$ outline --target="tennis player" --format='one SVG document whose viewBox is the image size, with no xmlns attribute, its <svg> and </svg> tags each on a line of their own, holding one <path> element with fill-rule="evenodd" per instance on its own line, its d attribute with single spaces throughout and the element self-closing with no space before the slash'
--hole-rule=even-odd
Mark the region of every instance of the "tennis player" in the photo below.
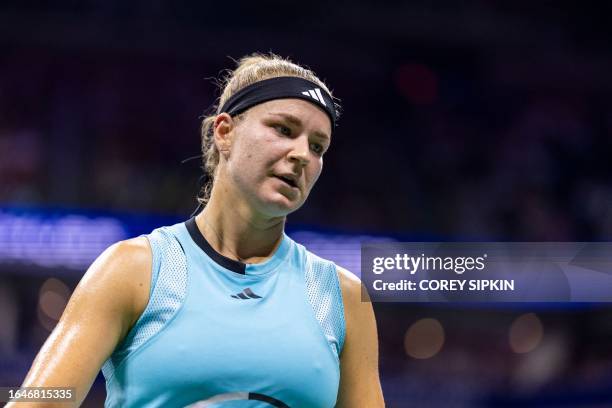
<svg viewBox="0 0 612 408">
<path fill-rule="evenodd" d="M 328 150 L 337 120 L 336 104 L 327 86 L 311 71 L 275 55 L 251 55 L 240 60 L 237 68 L 225 80 L 216 114 L 205 118 L 202 125 L 202 152 L 209 181 L 199 198 L 201 212 L 186 222 L 154 230 L 151 234 L 117 243 L 109 248 L 93 263 L 74 292 L 59 323 L 36 358 L 24 382 L 23 387 L 76 386 L 77 405 L 82 402 L 101 368 L 106 380 L 106 407 L 384 407 L 378 371 L 378 350 L 376 324 L 370 303 L 361 301 L 361 282 L 351 273 L 311 253 L 284 234 L 286 216 L 302 206 L 321 173 L 324 154 Z"/>
</svg>

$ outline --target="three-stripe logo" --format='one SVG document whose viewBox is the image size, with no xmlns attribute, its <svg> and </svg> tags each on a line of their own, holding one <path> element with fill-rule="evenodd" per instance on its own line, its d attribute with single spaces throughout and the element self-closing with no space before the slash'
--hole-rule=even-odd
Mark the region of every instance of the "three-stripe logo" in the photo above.
<svg viewBox="0 0 612 408">
<path fill-rule="evenodd" d="M 308 96 L 320 102 L 323 106 L 327 106 L 325 102 L 322 94 L 320 88 L 314 88 L 316 89 L 312 89 L 305 91 L 302 92 L 303 95 Z"/>
<path fill-rule="evenodd" d="M 254 293 L 250 288 L 247 288 L 243 290 L 243 291 L 231 296 L 232 298 L 241 299 L 258 299 L 262 298 L 262 297 Z"/>
</svg>

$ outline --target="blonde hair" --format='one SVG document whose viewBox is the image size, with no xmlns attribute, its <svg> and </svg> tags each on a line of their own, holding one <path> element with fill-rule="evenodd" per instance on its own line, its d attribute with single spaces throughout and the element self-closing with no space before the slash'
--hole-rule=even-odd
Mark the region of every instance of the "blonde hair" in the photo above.
<svg viewBox="0 0 612 408">
<path fill-rule="evenodd" d="M 219 160 L 219 152 L 214 142 L 214 121 L 220 112 L 218 111 L 229 98 L 242 89 L 257 82 L 271 78 L 291 76 L 298 77 L 314 82 L 331 95 L 331 93 L 325 84 L 316 76 L 314 72 L 287 59 L 274 54 L 262 54 L 256 53 L 239 59 L 235 71 L 228 71 L 218 86 L 222 91 L 218 102 L 214 107 L 214 114 L 208 115 L 202 120 L 201 129 L 201 147 L 203 166 L 207 179 L 197 198 L 200 205 L 205 206 L 210 197 Z M 336 103 L 336 117 L 339 116 L 339 107 Z M 238 115 L 233 119 L 240 120 L 243 114 Z"/>
</svg>

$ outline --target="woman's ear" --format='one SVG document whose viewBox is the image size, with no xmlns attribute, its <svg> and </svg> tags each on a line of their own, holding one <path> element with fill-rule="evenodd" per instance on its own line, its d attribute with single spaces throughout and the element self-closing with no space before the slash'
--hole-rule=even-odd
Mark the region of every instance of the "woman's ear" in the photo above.
<svg viewBox="0 0 612 408">
<path fill-rule="evenodd" d="M 231 148 L 233 135 L 235 127 L 235 122 L 229 114 L 225 113 L 217 115 L 214 122 L 214 142 L 220 154 L 227 159 Z"/>
</svg>

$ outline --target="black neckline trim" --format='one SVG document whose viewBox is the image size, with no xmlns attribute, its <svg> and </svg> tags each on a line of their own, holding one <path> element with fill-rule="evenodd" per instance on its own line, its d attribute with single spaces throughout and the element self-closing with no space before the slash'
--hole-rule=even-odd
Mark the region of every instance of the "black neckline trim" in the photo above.
<svg viewBox="0 0 612 408">
<path fill-rule="evenodd" d="M 210 245 L 201 232 L 196 224 L 195 217 L 192 217 L 184 223 L 192 239 L 211 259 L 221 266 L 234 272 L 245 275 L 246 273 L 246 264 L 226 257 L 219 253 Z"/>
</svg>

